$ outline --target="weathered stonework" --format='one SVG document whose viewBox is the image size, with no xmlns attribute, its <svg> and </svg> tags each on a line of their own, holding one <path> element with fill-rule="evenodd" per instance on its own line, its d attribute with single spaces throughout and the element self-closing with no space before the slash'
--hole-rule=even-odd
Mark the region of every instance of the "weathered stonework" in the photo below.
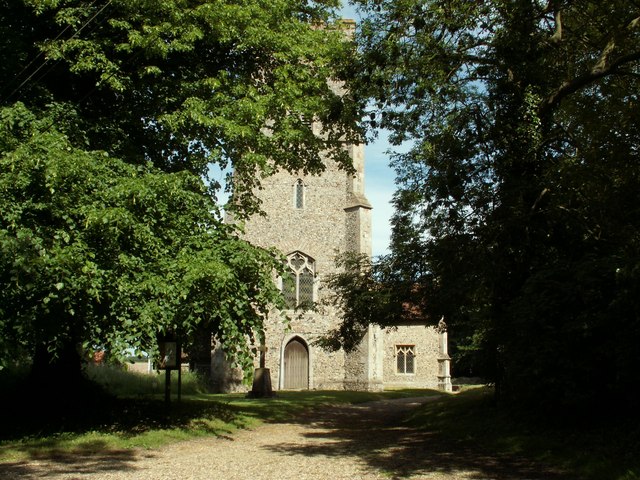
<svg viewBox="0 0 640 480">
<path fill-rule="evenodd" d="M 291 321 L 287 325 L 277 311 L 272 314 L 265 325 L 266 339 L 265 367 L 269 369 L 274 390 L 292 388 L 370 390 L 376 391 L 385 388 L 416 387 L 437 388 L 442 374 L 441 335 L 435 329 L 419 325 L 406 325 L 385 331 L 375 326 L 370 326 L 360 345 L 352 352 L 327 352 L 313 344 L 318 338 L 340 323 L 340 318 L 335 310 L 325 309 L 322 313 L 313 311 L 299 312 L 293 310 L 286 312 Z M 338 253 L 350 251 L 371 255 L 371 207 L 364 193 L 364 152 L 362 144 L 347 146 L 357 173 L 352 175 L 340 170 L 333 162 L 327 162 L 326 172 L 319 176 L 296 175 L 281 171 L 263 181 L 263 189 L 258 193 L 266 216 L 258 216 L 245 223 L 245 238 L 257 245 L 278 248 L 285 256 L 299 252 L 314 265 L 313 290 L 314 301 L 321 302 L 326 289 L 321 288 L 328 275 L 336 271 L 335 258 Z M 246 391 L 249 387 L 241 382 L 241 372 L 226 367 L 220 350 L 215 349 L 212 368 L 215 387 L 222 391 Z M 399 373 L 396 355 L 399 346 L 410 346 L 415 355 L 412 373 Z M 294 363 L 305 371 L 293 388 L 289 386 L 295 381 L 290 376 Z M 298 349 L 295 355 L 287 351 L 294 342 Z M 256 368 L 260 361 L 256 358 Z"/>
<path fill-rule="evenodd" d="M 384 337 L 384 357 L 392 360 L 396 358 L 396 346 L 401 345 L 415 345 L 415 373 L 398 373 L 395 361 L 385 361 L 384 366 L 384 382 L 386 387 L 438 388 L 438 364 L 437 360 L 439 351 L 438 335 L 434 328 L 420 325 L 407 325 L 386 331 Z"/>
<path fill-rule="evenodd" d="M 380 390 L 386 387 L 437 387 L 445 381 L 443 375 L 448 374 L 448 360 L 443 364 L 441 341 L 443 337 L 436 329 L 413 325 L 402 326 L 386 331 L 374 326 L 369 327 L 359 346 L 352 352 L 327 352 L 315 345 L 315 341 L 340 323 L 340 317 L 335 310 L 328 309 L 322 312 L 308 311 L 301 314 L 293 310 L 286 312 L 291 322 L 286 325 L 277 311 L 265 323 L 265 345 L 267 349 L 263 366 L 270 370 L 273 389 L 335 389 Z M 303 257 L 313 270 L 312 288 L 305 282 L 305 295 L 312 295 L 314 302 L 321 303 L 326 292 L 323 286 L 329 275 L 336 272 L 335 259 L 338 253 L 353 252 L 371 255 L 371 206 L 365 195 L 364 166 L 364 146 L 360 144 L 345 144 L 355 171 L 353 175 L 339 169 L 334 162 L 327 160 L 325 172 L 320 176 L 298 175 L 280 171 L 262 181 L 262 189 L 256 193 L 262 202 L 261 207 L 267 216 L 256 216 L 245 223 L 245 238 L 254 244 L 265 247 L 275 247 L 291 260 Z M 212 374 L 221 390 L 230 391 L 247 388 L 241 381 L 240 371 L 232 371 L 220 362 L 221 350 L 215 349 Z M 398 373 L 397 346 L 416 353 L 403 367 L 412 373 Z M 347 37 L 355 31 L 354 21 L 346 20 L 340 25 Z M 343 85 L 330 81 L 331 88 L 338 94 L 344 91 Z M 322 135 L 322 125 L 315 123 L 311 126 L 317 135 Z M 283 279 L 277 279 L 279 285 L 283 287 Z M 255 358 L 256 368 L 260 361 Z"/>
</svg>

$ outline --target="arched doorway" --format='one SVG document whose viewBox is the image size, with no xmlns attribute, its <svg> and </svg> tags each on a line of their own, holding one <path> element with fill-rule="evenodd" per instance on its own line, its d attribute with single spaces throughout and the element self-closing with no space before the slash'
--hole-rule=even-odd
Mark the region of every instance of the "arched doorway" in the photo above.
<svg viewBox="0 0 640 480">
<path fill-rule="evenodd" d="M 286 345 L 284 353 L 284 389 L 296 390 L 309 388 L 309 352 L 302 340 L 298 338 L 294 338 Z"/>
</svg>

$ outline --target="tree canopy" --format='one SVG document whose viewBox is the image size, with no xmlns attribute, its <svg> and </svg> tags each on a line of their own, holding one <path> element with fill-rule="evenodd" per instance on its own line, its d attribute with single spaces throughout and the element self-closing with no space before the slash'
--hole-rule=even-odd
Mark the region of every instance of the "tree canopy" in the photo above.
<svg viewBox="0 0 640 480">
<path fill-rule="evenodd" d="M 349 170 L 350 164 L 341 142 L 357 137 L 358 106 L 347 94 L 334 92 L 327 83 L 328 78 L 339 80 L 338 61 L 352 49 L 339 28 L 318 28 L 333 19 L 334 2 L 164 0 L 160 1 L 7 0 L 0 11 L 0 227 L 0 366 L 20 356 L 59 358 L 79 345 L 117 350 L 153 348 L 157 335 L 171 331 L 187 335 L 204 325 L 221 338 L 226 349 L 246 369 L 251 365 L 251 341 L 262 332 L 262 318 L 281 299 L 271 276 L 281 266 L 277 252 L 258 248 L 241 239 L 241 224 L 225 224 L 217 201 L 222 185 L 206 177 L 211 165 L 233 169 L 232 200 L 226 208 L 239 220 L 260 211 L 254 192 L 262 178 L 280 169 L 320 173 L 328 157 Z M 323 121 L 323 137 L 313 134 L 310 119 Z"/>
<path fill-rule="evenodd" d="M 391 129 L 393 142 L 414 141 L 410 152 L 394 156 L 398 188 L 394 197 L 392 253 L 384 262 L 396 282 L 412 285 L 398 301 L 415 303 L 433 324 L 444 315 L 457 348 L 458 368 L 484 375 L 503 399 L 545 406 L 593 404 L 614 399 L 630 405 L 635 400 L 626 385 L 638 381 L 639 359 L 633 352 L 640 339 L 639 301 L 639 244 L 638 93 L 640 85 L 640 4 L 634 1 L 506 0 L 471 2 L 464 0 L 357 0 L 365 17 L 358 34 L 361 57 L 353 69 L 353 91 L 372 100 L 370 126 Z"/>
</svg>

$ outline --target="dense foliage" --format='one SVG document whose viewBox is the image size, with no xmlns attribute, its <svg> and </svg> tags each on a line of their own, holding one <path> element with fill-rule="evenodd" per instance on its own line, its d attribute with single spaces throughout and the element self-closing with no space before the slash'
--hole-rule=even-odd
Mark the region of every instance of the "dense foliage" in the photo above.
<svg viewBox="0 0 640 480">
<path fill-rule="evenodd" d="M 212 164 L 234 170 L 232 200 L 227 207 L 238 221 L 260 210 L 253 193 L 265 176 L 280 168 L 310 172 L 322 172 L 324 155 L 350 169 L 341 141 L 355 136 L 356 103 L 328 88 L 327 78 L 340 79 L 334 65 L 351 48 L 339 29 L 317 27 L 330 20 L 334 2 L 163 0 L 111 0 L 103 2 L 76 0 L 5 0 L 0 11 L 0 296 L 0 366 L 17 358 L 33 358 L 36 365 L 74 363 L 80 348 L 153 349 L 158 334 L 177 333 L 186 337 L 201 329 L 218 334 L 228 352 L 247 369 L 251 364 L 253 339 L 261 334 L 264 314 L 281 300 L 271 276 L 281 263 L 276 252 L 255 248 L 241 239 L 241 224 L 224 224 L 217 200 L 222 185 L 206 176 Z M 322 120 L 325 134 L 320 138 L 312 132 L 310 119 Z"/>
<path fill-rule="evenodd" d="M 341 313 L 341 322 L 317 340 L 316 344 L 329 351 L 345 350 L 349 352 L 358 347 L 369 326 L 375 324 L 384 327 L 393 327 L 404 321 L 423 321 L 422 312 L 415 311 L 409 303 L 398 301 L 409 297 L 412 292 L 403 290 L 413 288 L 407 282 L 399 282 L 384 260 L 370 258 L 368 255 L 351 252 L 345 252 L 337 256 L 335 260 L 337 271 L 327 276 L 323 286 L 325 290 L 322 301 L 318 306 L 322 312 L 329 308 L 337 308 Z"/>
<path fill-rule="evenodd" d="M 638 98 L 640 87 L 640 4 L 632 0 L 496 0 L 480 2 L 461 0 L 358 0 L 366 15 L 358 36 L 362 54 L 354 90 L 372 99 L 371 126 L 391 129 L 393 142 L 414 141 L 411 151 L 394 157 L 398 188 L 394 198 L 392 253 L 385 261 L 396 282 L 414 285 L 402 301 L 414 303 L 434 323 L 444 314 L 457 349 L 458 372 L 473 371 L 495 383 L 501 398 L 545 406 L 599 405 L 611 400 L 632 406 L 640 370 L 640 358 L 635 352 L 640 340 L 640 192 Z"/>
</svg>

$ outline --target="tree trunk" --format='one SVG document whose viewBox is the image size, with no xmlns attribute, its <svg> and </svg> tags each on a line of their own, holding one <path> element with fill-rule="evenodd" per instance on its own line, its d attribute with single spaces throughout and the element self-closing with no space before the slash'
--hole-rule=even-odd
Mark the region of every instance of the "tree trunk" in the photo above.
<svg viewBox="0 0 640 480">
<path fill-rule="evenodd" d="M 69 340 L 60 350 L 55 356 L 48 351 L 46 344 L 41 344 L 37 346 L 33 359 L 33 363 L 29 377 L 29 384 L 40 391 L 56 392 L 56 394 L 66 391 L 70 393 L 76 391 L 82 387 L 84 382 L 82 371 L 82 359 L 75 342 Z"/>
<path fill-rule="evenodd" d="M 193 340 L 189 348 L 188 353 L 190 370 L 201 376 L 205 384 L 211 386 L 211 368 L 212 360 L 211 356 L 212 348 L 212 334 L 210 328 L 205 327 L 201 327 L 194 333 Z"/>
</svg>

